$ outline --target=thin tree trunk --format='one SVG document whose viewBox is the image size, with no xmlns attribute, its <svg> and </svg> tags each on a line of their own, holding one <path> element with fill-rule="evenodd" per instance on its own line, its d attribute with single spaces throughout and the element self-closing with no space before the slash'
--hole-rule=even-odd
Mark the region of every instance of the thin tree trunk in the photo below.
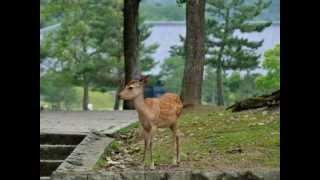
<svg viewBox="0 0 320 180">
<path fill-rule="evenodd" d="M 223 106 L 224 104 L 224 99 L 223 86 L 223 82 L 222 71 L 221 62 L 219 61 L 217 65 L 217 69 L 216 71 L 217 75 L 217 79 L 216 83 L 217 82 L 216 86 L 217 90 L 217 105 L 219 106 Z"/>
<path fill-rule="evenodd" d="M 120 84 L 116 92 L 115 97 L 115 101 L 113 109 L 115 110 L 119 110 L 120 100 L 120 99 L 119 95 L 118 95 L 121 90 L 122 86 L 121 84 Z"/>
<path fill-rule="evenodd" d="M 192 106 L 201 104 L 201 98 L 203 77 L 204 65 L 204 34 L 205 2 L 205 0 L 188 0 L 186 7 L 187 28 L 186 35 L 186 58 L 184 70 L 184 74 L 182 83 L 181 96 L 184 106 Z"/>
<path fill-rule="evenodd" d="M 83 87 L 83 100 L 82 107 L 83 111 L 88 111 L 89 109 L 88 110 L 89 98 L 89 85 L 85 80 Z"/>
<path fill-rule="evenodd" d="M 54 110 L 55 111 L 61 111 L 62 107 L 61 106 L 61 102 L 57 102 L 54 107 L 55 107 Z"/>
<path fill-rule="evenodd" d="M 123 33 L 124 43 L 124 56 L 125 64 L 124 62 L 125 68 L 125 84 L 126 84 L 133 79 L 138 77 L 140 75 L 138 63 L 138 19 L 139 15 L 138 13 L 140 0 L 124 0 L 124 10 L 123 14 L 124 18 L 124 29 Z M 134 109 L 133 102 L 131 101 L 124 101 L 123 108 L 124 109 Z"/>
<path fill-rule="evenodd" d="M 223 106 L 224 104 L 224 92 L 222 70 L 223 72 L 222 61 L 225 46 L 227 45 L 223 44 L 220 49 L 217 60 L 217 105 L 219 106 Z M 229 30 L 229 20 L 230 10 L 228 9 L 227 8 L 226 17 L 227 15 L 224 29 L 223 42 L 225 41 Z"/>
</svg>

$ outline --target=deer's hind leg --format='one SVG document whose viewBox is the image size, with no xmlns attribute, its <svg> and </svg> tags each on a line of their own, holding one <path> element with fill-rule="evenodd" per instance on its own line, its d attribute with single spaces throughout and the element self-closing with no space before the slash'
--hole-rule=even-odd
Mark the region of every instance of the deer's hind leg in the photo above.
<svg viewBox="0 0 320 180">
<path fill-rule="evenodd" d="M 145 136 L 144 139 L 144 147 L 143 158 L 142 162 L 145 163 L 146 158 L 147 146 L 147 140 Z"/>
<path fill-rule="evenodd" d="M 170 128 L 173 134 L 173 145 L 174 149 L 176 152 L 176 153 L 173 157 L 173 164 L 175 165 L 180 163 L 180 141 L 178 131 L 178 126 L 176 122 L 175 124 L 173 124 Z"/>
</svg>

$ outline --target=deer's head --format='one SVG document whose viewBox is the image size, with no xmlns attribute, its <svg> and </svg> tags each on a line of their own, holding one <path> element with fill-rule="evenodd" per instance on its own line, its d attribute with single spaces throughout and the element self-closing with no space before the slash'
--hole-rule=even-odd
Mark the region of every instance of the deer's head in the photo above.
<svg viewBox="0 0 320 180">
<path fill-rule="evenodd" d="M 128 100 L 132 100 L 139 96 L 144 94 L 144 86 L 147 82 L 148 76 L 143 76 L 138 80 L 131 80 L 124 88 L 119 94 L 119 96 L 121 99 Z"/>
</svg>

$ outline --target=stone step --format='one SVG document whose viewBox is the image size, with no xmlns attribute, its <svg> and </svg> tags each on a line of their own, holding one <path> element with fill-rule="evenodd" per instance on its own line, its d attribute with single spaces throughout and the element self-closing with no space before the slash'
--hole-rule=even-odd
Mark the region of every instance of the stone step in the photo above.
<svg viewBox="0 0 320 180">
<path fill-rule="evenodd" d="M 56 170 L 58 167 L 63 161 L 64 160 L 40 160 L 40 177 L 43 176 L 50 176 L 54 170 Z"/>
<path fill-rule="evenodd" d="M 49 160 L 63 160 L 67 158 L 72 152 L 75 149 L 76 145 L 40 145 L 40 159 Z"/>
<path fill-rule="evenodd" d="M 48 176 L 44 176 L 40 177 L 40 180 L 50 180 L 50 177 Z"/>
<path fill-rule="evenodd" d="M 75 134 L 40 134 L 40 144 L 47 145 L 76 145 L 78 144 L 84 139 L 85 135 Z"/>
</svg>

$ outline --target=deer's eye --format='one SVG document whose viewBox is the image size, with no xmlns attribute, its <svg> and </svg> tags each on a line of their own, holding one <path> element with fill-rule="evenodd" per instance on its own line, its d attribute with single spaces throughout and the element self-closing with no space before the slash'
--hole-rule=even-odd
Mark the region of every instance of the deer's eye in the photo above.
<svg viewBox="0 0 320 180">
<path fill-rule="evenodd" d="M 131 90 L 134 88 L 132 87 L 127 88 L 130 90 Z"/>
</svg>

